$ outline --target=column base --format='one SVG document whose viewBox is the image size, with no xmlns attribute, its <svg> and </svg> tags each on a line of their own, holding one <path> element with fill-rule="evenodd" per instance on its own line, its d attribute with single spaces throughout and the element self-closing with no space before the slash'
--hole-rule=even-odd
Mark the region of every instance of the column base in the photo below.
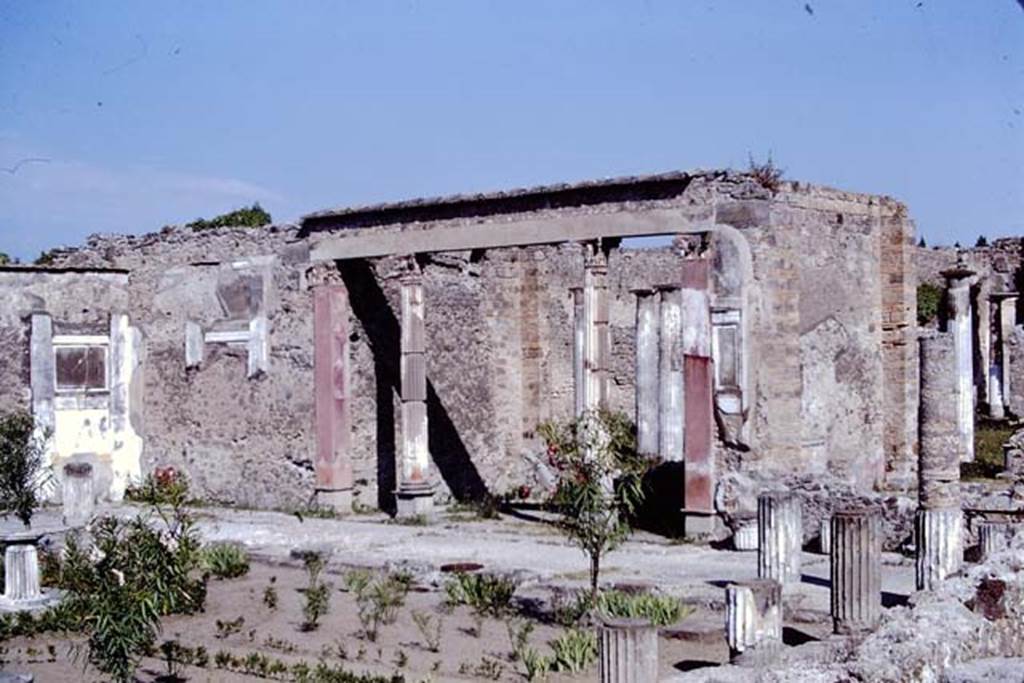
<svg viewBox="0 0 1024 683">
<path fill-rule="evenodd" d="M 706 514 L 684 513 L 684 532 L 687 537 L 700 537 L 712 535 L 715 531 L 717 516 L 714 514 Z"/>
<path fill-rule="evenodd" d="M 351 514 L 353 510 L 353 489 L 349 488 L 347 489 L 338 489 L 334 490 L 320 489 L 316 490 L 316 501 L 318 505 L 332 510 L 338 514 L 342 515 Z"/>
<path fill-rule="evenodd" d="M 417 482 L 402 485 L 396 493 L 396 518 L 406 518 L 431 515 L 434 508 L 434 487 L 430 484 Z"/>
</svg>

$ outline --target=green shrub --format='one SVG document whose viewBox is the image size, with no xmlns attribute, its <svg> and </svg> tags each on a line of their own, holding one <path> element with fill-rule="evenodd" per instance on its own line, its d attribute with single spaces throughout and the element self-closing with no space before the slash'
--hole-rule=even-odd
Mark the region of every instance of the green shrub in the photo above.
<svg viewBox="0 0 1024 683">
<path fill-rule="evenodd" d="M 189 502 L 189 481 L 188 476 L 172 467 L 162 467 L 147 475 L 141 484 L 128 485 L 125 494 L 126 500 L 156 506 L 162 505 L 177 506 L 182 506 Z"/>
<path fill-rule="evenodd" d="M 935 321 L 938 317 L 943 297 L 943 290 L 939 287 L 930 283 L 920 283 L 917 288 L 917 319 L 918 325 L 923 326 Z"/>
<path fill-rule="evenodd" d="M 40 491 L 50 480 L 49 471 L 45 464 L 45 443 L 49 435 L 37 432 L 33 416 L 26 411 L 16 411 L 0 416 L 0 507 L 5 515 L 12 514 L 28 527 L 39 502 Z"/>
<path fill-rule="evenodd" d="M 197 219 L 187 224 L 187 227 L 198 230 L 226 227 L 260 227 L 270 224 L 272 220 L 271 215 L 263 209 L 258 202 L 249 207 L 219 215 L 212 219 Z"/>
<path fill-rule="evenodd" d="M 587 555 L 590 561 L 590 592 L 596 599 L 601 558 L 626 540 L 631 532 L 630 519 L 643 500 L 642 478 L 648 467 L 648 462 L 636 453 L 633 425 L 625 415 L 604 410 L 585 412 L 576 419 L 563 423 L 545 422 L 538 427 L 538 432 L 547 444 L 549 461 L 558 476 L 557 485 L 550 502 L 562 513 L 560 527 L 564 534 Z"/>
<path fill-rule="evenodd" d="M 202 567 L 213 576 L 220 579 L 229 579 L 241 577 L 249 572 L 249 559 L 244 549 L 235 544 L 215 544 L 204 548 L 202 554 Z"/>
<path fill-rule="evenodd" d="M 603 615 L 608 617 L 642 619 L 647 620 L 657 626 L 666 626 L 674 623 L 691 611 L 688 607 L 684 609 L 678 599 L 670 596 L 661 596 L 646 592 L 642 593 L 629 593 L 621 591 L 607 591 L 600 594 L 597 601 L 597 610 Z"/>
<path fill-rule="evenodd" d="M 517 584 L 513 579 L 491 574 L 458 572 L 445 584 L 446 602 L 449 606 L 468 605 L 476 614 L 498 617 L 511 611 L 511 603 Z"/>
<path fill-rule="evenodd" d="M 593 630 L 574 629 L 566 630 L 558 639 L 548 642 L 553 651 L 553 668 L 557 671 L 576 673 L 582 672 L 589 668 L 596 660 L 598 655 L 598 646 L 596 634 Z"/>
</svg>

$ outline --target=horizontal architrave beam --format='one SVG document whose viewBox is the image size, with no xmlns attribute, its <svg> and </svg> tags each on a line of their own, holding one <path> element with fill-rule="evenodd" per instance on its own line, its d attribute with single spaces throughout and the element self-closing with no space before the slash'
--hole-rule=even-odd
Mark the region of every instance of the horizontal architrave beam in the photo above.
<svg viewBox="0 0 1024 683">
<path fill-rule="evenodd" d="M 322 240 L 310 252 L 310 261 L 325 261 L 384 257 L 388 256 L 551 244 L 621 237 L 631 237 L 702 232 L 712 230 L 711 207 L 703 207 L 700 212 L 691 213 L 684 209 L 664 209 L 581 215 L 568 215 L 509 222 L 492 222 L 448 227 L 397 230 L 365 229 L 346 237 L 334 237 Z"/>
</svg>

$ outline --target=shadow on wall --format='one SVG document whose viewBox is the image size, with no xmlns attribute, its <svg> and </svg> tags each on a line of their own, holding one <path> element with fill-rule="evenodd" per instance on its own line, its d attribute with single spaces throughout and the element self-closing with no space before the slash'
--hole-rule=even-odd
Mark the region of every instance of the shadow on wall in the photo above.
<svg viewBox="0 0 1024 683">
<path fill-rule="evenodd" d="M 338 262 L 338 269 L 348 292 L 353 315 L 358 319 L 364 330 L 373 355 L 377 413 L 376 422 L 378 506 L 389 513 L 395 513 L 394 491 L 397 487 L 394 394 L 400 394 L 400 325 L 368 262 L 360 260 Z M 428 377 L 427 384 L 428 444 L 432 460 L 454 497 L 461 501 L 482 499 L 487 489 L 439 396 Z"/>
</svg>

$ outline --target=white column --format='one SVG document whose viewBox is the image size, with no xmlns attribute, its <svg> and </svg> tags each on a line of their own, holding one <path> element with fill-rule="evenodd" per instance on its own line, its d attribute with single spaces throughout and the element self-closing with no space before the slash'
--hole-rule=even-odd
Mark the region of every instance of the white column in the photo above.
<svg viewBox="0 0 1024 683">
<path fill-rule="evenodd" d="M 665 287 L 660 290 L 659 391 L 659 454 L 665 462 L 679 462 L 683 460 L 684 418 L 684 397 L 682 332 L 681 290 L 676 287 Z"/>
<path fill-rule="evenodd" d="M 406 517 L 429 513 L 432 508 L 433 487 L 430 480 L 430 458 L 428 436 L 426 365 L 425 360 L 425 306 L 421 273 L 414 271 L 402 277 L 400 294 L 401 322 L 401 356 L 400 360 L 402 423 L 402 445 L 400 481 L 397 497 L 398 516 Z"/>
<path fill-rule="evenodd" d="M 785 492 L 768 492 L 760 495 L 758 499 L 758 578 L 774 579 L 784 585 L 799 582 L 801 574 L 802 522 L 802 510 L 800 498 L 793 494 Z"/>
<path fill-rule="evenodd" d="M 996 354 L 999 359 L 999 375 L 1002 403 L 1005 408 L 1010 407 L 1011 385 L 1011 361 L 1009 344 L 1015 327 L 1016 320 L 1017 292 L 1006 292 L 993 297 L 998 303 L 997 318 L 997 327 L 998 333 Z"/>
<path fill-rule="evenodd" d="M 659 450 L 659 303 L 656 291 L 649 290 L 636 290 L 636 402 L 637 448 L 641 454 L 657 455 Z"/>
<path fill-rule="evenodd" d="M 974 392 L 972 321 L 970 294 L 970 286 L 975 272 L 962 266 L 942 273 L 947 280 L 947 332 L 953 332 L 955 343 L 957 384 L 956 392 L 962 461 L 974 461 Z"/>
<path fill-rule="evenodd" d="M 609 307 L 607 288 L 607 261 L 599 245 L 589 245 L 585 260 L 583 298 L 584 339 L 583 348 L 583 398 L 585 410 L 596 410 L 603 407 L 607 407 L 610 358 L 610 330 L 608 317 Z"/>
<path fill-rule="evenodd" d="M 755 665 L 765 664 L 776 656 L 782 645 L 782 588 L 777 581 L 769 579 L 759 579 L 731 584 L 726 587 L 726 636 L 730 651 L 730 660 L 736 664 Z"/>
</svg>

